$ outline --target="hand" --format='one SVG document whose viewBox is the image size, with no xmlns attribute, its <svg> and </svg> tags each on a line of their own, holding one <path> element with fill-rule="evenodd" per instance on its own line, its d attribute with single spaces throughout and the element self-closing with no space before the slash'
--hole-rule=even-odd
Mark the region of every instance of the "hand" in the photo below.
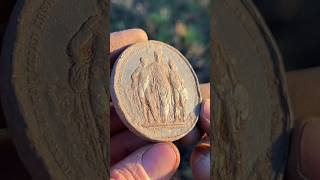
<svg viewBox="0 0 320 180">
<path fill-rule="evenodd" d="M 115 107 L 111 107 L 111 120 L 110 124 L 111 142 L 110 147 L 111 179 L 169 179 L 174 174 L 178 167 L 180 162 L 180 155 L 176 146 L 171 143 L 151 143 L 138 137 L 132 133 L 123 125 L 114 108 Z M 117 56 L 130 44 L 149 40 L 146 34 L 144 31 L 137 29 L 132 29 L 110 34 L 111 66 L 113 64 Z M 210 160 L 208 139 L 204 139 L 195 149 L 192 155 L 191 162 L 194 175 L 197 179 L 209 179 Z M 201 125 L 208 134 L 209 132 L 209 124 L 210 105 L 209 101 L 205 101 L 203 104 L 202 114 L 200 119 Z M 200 134 L 199 130 L 195 128 L 194 130 L 181 140 L 182 144 L 186 144 L 192 141 L 198 140 Z M 209 84 L 205 84 L 200 86 L 203 98 L 209 98 Z"/>
<path fill-rule="evenodd" d="M 170 143 L 150 143 L 138 137 L 129 131 L 121 122 L 115 111 L 114 107 L 111 107 L 110 128 L 111 138 L 110 147 L 111 179 L 169 179 L 178 168 L 180 161 L 180 155 L 178 150 L 174 144 Z M 148 40 L 147 34 L 143 31 L 138 29 L 132 29 L 124 31 L 113 33 L 111 33 L 110 38 L 111 65 L 124 48 L 131 44 Z"/>
<path fill-rule="evenodd" d="M 320 173 L 319 169 L 320 165 L 320 103 L 319 98 L 320 86 L 319 82 L 320 72 L 320 67 L 316 67 L 303 70 L 288 72 L 287 77 L 288 86 L 292 108 L 295 119 L 295 126 L 292 133 L 288 162 L 286 172 L 286 179 L 290 180 L 301 179 L 320 179 Z"/>
<path fill-rule="evenodd" d="M 202 103 L 200 119 L 200 124 L 201 128 L 205 131 L 206 135 L 202 138 L 202 140 L 196 147 L 192 153 L 191 159 L 191 163 L 192 171 L 193 175 L 196 180 L 209 180 L 210 178 L 210 143 L 208 135 L 209 135 L 210 131 L 210 101 L 209 99 L 205 99 L 203 103 Z"/>
</svg>

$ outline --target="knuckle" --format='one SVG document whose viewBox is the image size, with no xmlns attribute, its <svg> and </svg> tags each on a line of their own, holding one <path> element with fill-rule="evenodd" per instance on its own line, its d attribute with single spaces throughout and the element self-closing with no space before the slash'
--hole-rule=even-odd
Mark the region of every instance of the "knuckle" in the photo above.
<svg viewBox="0 0 320 180">
<path fill-rule="evenodd" d="M 129 180 L 144 179 L 149 180 L 150 178 L 146 173 L 144 169 L 144 168 L 135 165 L 131 166 L 130 165 L 128 166 L 124 166 L 116 168 L 111 170 L 110 174 L 110 178 L 114 180 Z"/>
<path fill-rule="evenodd" d="M 123 168 L 125 169 L 118 169 L 112 170 L 110 174 L 111 178 L 111 179 L 118 180 L 130 180 L 141 179 L 141 178 L 138 174 L 131 170 L 127 168 Z"/>
<path fill-rule="evenodd" d="M 124 172 L 118 169 L 114 170 L 112 170 L 110 174 L 110 179 L 115 180 L 126 180 Z"/>
</svg>

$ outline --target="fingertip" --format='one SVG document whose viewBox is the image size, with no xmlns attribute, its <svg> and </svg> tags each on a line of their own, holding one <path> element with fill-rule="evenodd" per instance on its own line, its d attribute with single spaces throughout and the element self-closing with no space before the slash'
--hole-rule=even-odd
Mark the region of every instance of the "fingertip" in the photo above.
<svg viewBox="0 0 320 180">
<path fill-rule="evenodd" d="M 168 141 L 164 143 L 159 143 L 142 147 L 133 153 L 128 156 L 124 159 L 116 164 L 111 168 L 110 176 L 115 179 L 123 178 L 126 179 L 169 179 L 174 173 L 177 169 L 179 165 L 180 161 L 180 155 L 178 150 L 176 146 Z"/>
<path fill-rule="evenodd" d="M 192 153 L 190 161 L 194 178 L 197 179 L 205 180 L 210 178 L 210 148 L 209 144 L 201 143 L 203 144 L 199 144 Z"/>
<path fill-rule="evenodd" d="M 146 41 L 148 40 L 148 36 L 146 32 L 142 29 L 138 28 L 134 28 L 127 30 L 130 31 L 135 35 L 136 39 L 138 42 L 142 41 Z"/>
<path fill-rule="evenodd" d="M 118 55 L 119 56 L 122 51 L 127 47 L 132 44 L 146 41 L 148 40 L 148 36 L 146 32 L 144 30 L 137 28 L 132 28 L 134 29 L 129 29 L 121 31 L 116 32 L 112 32 L 110 35 L 110 48 L 109 50 L 111 54 L 110 53 L 110 58 L 112 63 L 111 66 Z"/>
<path fill-rule="evenodd" d="M 188 146 L 193 144 L 197 142 L 198 142 L 201 137 L 201 133 L 198 128 L 193 128 L 189 133 L 178 141 L 180 143 L 184 146 Z"/>
<path fill-rule="evenodd" d="M 205 155 L 210 152 L 210 145 L 208 141 L 202 141 L 204 142 L 200 143 L 197 145 L 192 153 L 190 161 L 192 166 L 192 164 L 196 163 L 195 162 L 199 160 L 199 157 L 203 156 L 204 155 Z"/>
<path fill-rule="evenodd" d="M 179 152 L 177 148 L 174 144 L 167 142 L 169 143 L 159 143 L 154 145 L 147 151 L 143 154 L 142 163 L 144 168 L 146 172 L 150 177 L 152 179 L 159 179 L 168 178 L 172 176 L 172 175 L 177 169 L 180 163 L 180 156 Z"/>
<path fill-rule="evenodd" d="M 210 99 L 210 83 L 202 83 L 204 84 L 200 84 L 200 89 L 201 95 L 203 99 Z"/>
<path fill-rule="evenodd" d="M 302 119 L 298 120 L 298 122 L 295 126 L 291 140 L 291 144 L 289 158 L 287 166 L 286 179 L 299 179 L 304 177 L 308 177 L 311 179 L 320 179 L 320 173 L 317 168 L 320 166 L 320 158 L 319 154 L 320 150 L 320 140 L 319 142 L 320 134 L 320 118 L 308 118 L 306 119 Z"/>
</svg>

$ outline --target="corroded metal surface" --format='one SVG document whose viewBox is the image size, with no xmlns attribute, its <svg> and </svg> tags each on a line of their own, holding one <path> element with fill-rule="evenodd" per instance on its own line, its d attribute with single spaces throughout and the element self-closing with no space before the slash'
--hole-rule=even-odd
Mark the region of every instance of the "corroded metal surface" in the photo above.
<svg viewBox="0 0 320 180">
<path fill-rule="evenodd" d="M 108 179 L 108 160 L 107 151 L 109 133 L 107 125 L 108 109 L 108 86 L 106 82 L 109 75 L 107 56 L 107 24 L 108 20 L 106 16 L 107 8 L 107 0 L 70 0 L 66 1 L 52 0 L 19 0 L 16 5 L 7 28 L 4 40 L 1 64 L 1 99 L 9 130 L 12 136 L 20 156 L 34 179 L 52 179 L 89 180 L 93 179 L 102 180 Z"/>
<path fill-rule="evenodd" d="M 212 144 L 212 179 L 282 179 L 287 157 L 289 141 L 289 133 L 292 119 L 290 111 L 289 102 L 281 56 L 272 38 L 272 37 L 254 6 L 249 0 L 214 0 L 212 3 L 212 44 L 213 63 L 212 76 L 212 132 L 211 136 Z"/>
<path fill-rule="evenodd" d="M 148 41 L 133 45 L 125 50 L 120 56 L 116 62 L 113 69 L 111 79 L 111 97 L 118 113 L 125 124 L 136 134 L 148 139 L 156 141 L 173 141 L 182 137 L 190 131 L 195 125 L 199 116 L 201 99 L 198 80 L 191 66 L 184 56 L 171 46 L 157 41 Z"/>
</svg>

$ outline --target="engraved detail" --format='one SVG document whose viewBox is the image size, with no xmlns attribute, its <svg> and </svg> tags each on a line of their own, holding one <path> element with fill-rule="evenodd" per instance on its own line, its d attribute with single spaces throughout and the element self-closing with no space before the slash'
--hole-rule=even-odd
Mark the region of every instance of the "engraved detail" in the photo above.
<svg viewBox="0 0 320 180">
<path fill-rule="evenodd" d="M 90 72 L 92 65 L 93 58 L 91 56 L 93 53 L 93 44 L 92 39 L 93 35 L 89 28 L 95 22 L 96 18 L 89 19 L 75 35 L 70 42 L 68 48 L 68 53 L 70 57 L 72 65 L 69 72 L 69 82 L 72 89 L 74 93 L 74 103 L 75 109 L 74 116 L 79 123 L 81 129 L 86 128 L 91 129 L 87 131 L 90 137 L 84 137 L 87 139 L 93 144 L 97 144 L 96 142 L 97 136 L 91 133 L 97 130 L 96 124 L 93 123 L 95 118 L 93 114 L 89 94 L 89 90 Z M 97 152 L 95 148 L 96 147 L 92 147 L 94 152 Z M 87 136 L 84 133 L 83 136 Z"/>
<path fill-rule="evenodd" d="M 154 141 L 174 141 L 186 135 L 196 124 L 200 111 L 200 106 L 201 98 L 198 80 L 188 60 L 175 48 L 162 42 L 150 40 L 146 42 L 137 43 L 127 48 L 118 58 L 112 70 L 111 77 L 111 97 L 118 114 L 121 119 L 128 128 L 138 136 Z M 178 119 L 174 116 L 185 116 Z M 177 90 L 182 89 L 183 91 Z"/>
<path fill-rule="evenodd" d="M 189 119 L 193 119 L 196 117 L 191 113 L 187 115 L 187 107 L 188 93 L 184 85 L 184 83 L 177 70 L 176 65 L 172 59 L 168 59 L 168 63 L 164 62 L 164 57 L 160 51 L 156 50 L 154 53 L 154 59 L 152 60 L 145 57 L 140 57 L 140 62 L 138 66 L 131 75 L 131 86 L 127 87 L 126 93 L 127 97 L 135 104 L 131 105 L 134 107 L 136 112 L 140 112 L 139 120 L 137 124 L 143 127 L 174 127 L 185 126 Z"/>
<path fill-rule="evenodd" d="M 13 122 L 12 123 L 22 122 L 21 130 L 26 133 L 19 132 L 16 138 L 27 135 L 21 139 L 30 142 L 29 150 L 19 150 L 24 154 L 31 152 L 35 152 L 36 158 L 27 158 L 33 170 L 32 175 L 36 177 L 49 176 L 41 179 L 89 179 L 107 179 L 107 173 L 106 140 L 101 140 L 107 130 L 106 125 L 97 127 L 104 129 L 98 136 L 94 136 L 99 143 L 88 143 L 88 139 L 84 138 L 91 136 L 90 132 L 98 132 L 92 129 L 89 129 L 81 124 L 82 131 L 75 128 L 67 128 L 80 124 L 76 118 L 71 121 L 65 117 L 73 117 L 74 112 L 70 105 L 68 88 L 64 91 L 65 87 L 63 74 L 58 72 L 55 77 L 58 84 L 52 83 L 51 77 L 46 74 L 55 74 L 52 72 L 45 72 L 46 68 L 41 66 L 47 65 L 46 50 L 42 45 L 46 43 L 47 38 L 46 33 L 51 32 L 48 28 L 48 22 L 53 19 L 59 19 L 52 11 L 56 10 L 56 3 L 61 4 L 56 0 L 41 0 L 34 2 L 25 2 L 17 12 L 22 13 L 18 16 L 17 29 L 13 34 L 17 33 L 17 37 L 14 42 L 16 46 L 11 58 L 15 59 L 12 64 L 12 67 L 17 68 L 12 75 L 12 83 L 17 87 L 17 91 L 23 92 L 18 100 L 22 100 L 20 110 L 28 107 L 28 111 L 23 111 L 23 119 L 19 117 L 19 121 Z M 98 9 L 103 11 L 91 13 L 100 13 L 96 16 L 92 16 L 96 23 L 91 23 L 85 22 L 79 31 L 87 35 L 82 36 L 77 33 L 75 36 L 88 37 L 92 40 L 94 52 L 90 53 L 92 60 L 106 60 L 101 52 L 105 52 L 104 44 L 106 36 L 101 35 L 106 33 L 106 21 L 101 14 L 106 8 L 107 0 L 98 0 L 97 10 Z M 98 156 L 92 149 L 93 144 L 99 153 L 99 144 L 103 144 L 103 149 L 101 153 L 104 157 Z M 94 75 L 90 71 L 89 79 L 97 77 L 98 73 Z M 76 59 L 72 51 L 70 57 L 72 61 Z M 88 45 L 92 42 L 82 42 L 78 44 Z M 98 123 L 105 124 L 105 118 Z M 95 105 L 95 100 L 89 103 Z M 48 104 L 53 109 L 47 109 Z M 91 84 L 94 80 L 90 80 L 89 89 Z M 90 92 L 88 96 L 92 100 Z M 73 101 L 75 96 L 71 96 Z M 92 111 L 95 112 L 95 106 Z M 74 136 L 80 134 L 80 137 Z M 88 170 L 90 165 L 91 171 Z M 55 117 L 62 117 L 61 119 Z"/>
<path fill-rule="evenodd" d="M 36 11 L 36 15 L 32 22 L 31 30 L 29 38 L 29 41 L 26 59 L 26 84 L 25 86 L 29 96 L 29 101 L 32 106 L 37 107 L 42 107 L 41 104 L 42 99 L 40 98 L 42 93 L 41 89 L 46 84 L 42 81 L 40 73 L 40 62 L 41 60 L 39 56 L 40 47 L 39 43 L 41 40 L 41 35 L 47 24 L 47 19 L 49 15 L 49 12 L 56 2 L 56 0 L 43 0 L 40 6 Z M 58 148 L 56 140 L 52 138 L 52 134 L 49 123 L 42 108 L 35 108 L 34 111 L 30 111 L 28 116 L 33 117 L 38 126 L 39 131 L 42 136 L 43 140 L 38 141 L 43 142 L 47 145 L 48 150 L 52 156 L 54 162 L 56 162 L 58 166 L 61 170 L 64 176 L 69 179 L 74 173 L 70 168 L 69 164 L 62 158 Z M 39 148 L 39 144 L 34 144 L 35 148 Z"/>
<path fill-rule="evenodd" d="M 87 21 L 82 25 L 78 32 L 73 36 L 68 45 L 67 52 L 70 58 L 71 64 L 69 71 L 69 84 L 74 94 L 74 121 L 78 124 L 80 136 L 85 142 L 82 146 L 77 148 L 87 149 L 84 158 L 87 162 L 89 167 L 94 168 L 102 168 L 96 171 L 102 173 L 98 176 L 106 176 L 105 174 L 107 167 L 107 156 L 105 152 L 107 151 L 106 143 L 107 132 L 105 119 L 104 119 L 107 114 L 106 104 L 102 104 L 98 101 L 108 101 L 103 98 L 106 93 L 106 88 L 104 79 L 106 78 L 106 63 L 104 55 L 105 53 L 104 45 L 105 41 L 105 34 L 104 30 L 106 26 L 105 20 L 102 15 L 90 16 Z M 106 3 L 105 1 L 101 1 L 101 3 Z M 101 165 L 96 166 L 97 163 Z"/>
</svg>

